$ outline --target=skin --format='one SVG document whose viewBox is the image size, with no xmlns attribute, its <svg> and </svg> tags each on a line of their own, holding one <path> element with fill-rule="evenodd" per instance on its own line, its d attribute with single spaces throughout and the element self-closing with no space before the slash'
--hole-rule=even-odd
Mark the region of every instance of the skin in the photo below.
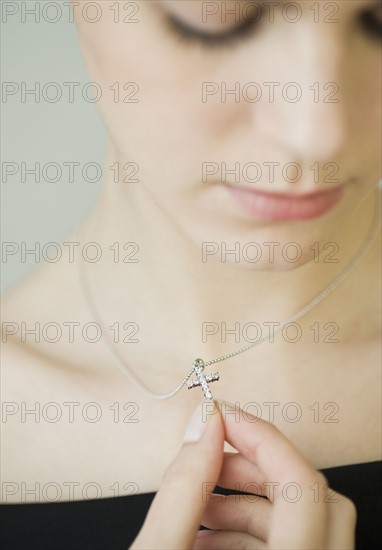
<svg viewBox="0 0 382 550">
<path fill-rule="evenodd" d="M 115 82 L 137 82 L 140 86 L 139 104 L 115 103 L 106 92 L 98 105 L 109 134 L 106 167 L 133 161 L 139 165 L 139 184 L 114 183 L 112 171 L 106 169 L 102 195 L 76 234 L 66 240 L 97 242 L 107 251 L 111 243 L 138 242 L 141 253 L 139 264 L 114 263 L 108 255 L 103 262 L 83 265 L 105 327 L 133 319 L 140 327 L 139 344 L 119 347 L 135 376 L 153 392 L 168 392 L 182 380 L 197 355 L 212 359 L 239 348 L 233 338 L 200 340 L 202 322 L 284 322 L 302 308 L 344 268 L 368 235 L 378 195 L 375 187 L 380 177 L 380 52 L 378 42 L 355 25 L 360 11 L 369 2 L 341 2 L 340 24 L 312 23 L 305 3 L 303 20 L 293 26 L 279 19 L 239 44 L 210 50 L 179 41 L 164 24 L 166 13 L 174 12 L 189 25 L 200 26 L 198 2 L 138 2 L 140 23 L 126 26 L 104 16 L 98 24 L 89 24 L 77 15 L 76 24 L 90 80 L 98 82 L 105 91 Z M 140 422 L 125 426 L 108 420 L 102 423 L 22 424 L 17 415 L 4 426 L 4 434 L 13 440 L 3 459 L 6 478 L 22 482 L 97 479 L 107 497 L 114 481 L 135 480 L 140 492 L 158 490 L 169 464 L 179 465 L 181 481 L 186 481 L 182 457 L 194 452 L 207 469 L 190 475 L 195 485 L 218 478 L 222 449 L 242 452 L 249 463 L 258 465 L 257 448 L 248 449 L 249 442 L 261 436 L 259 425 L 245 423 L 239 437 L 230 427 L 215 424 L 214 449 L 191 444 L 178 454 L 186 421 L 201 397 L 197 390 L 181 392 L 168 401 L 152 401 L 120 374 L 102 342 L 90 346 L 86 341 L 22 344 L 17 334 L 4 347 L 4 401 L 31 402 L 97 401 L 106 412 L 114 401 L 137 403 Z M 273 481 L 288 454 L 298 481 L 307 468 L 310 479 L 323 481 L 316 469 L 380 459 L 380 451 L 379 337 L 380 269 L 380 233 L 362 263 L 337 290 L 299 321 L 305 337 L 293 345 L 280 338 L 218 366 L 221 376 L 213 395 L 237 403 L 298 402 L 305 413 L 302 422 L 290 423 L 277 414 L 272 425 L 264 423 L 269 450 L 282 442 L 284 451 L 274 469 L 260 473 Z M 257 184 L 257 189 L 305 193 L 330 188 L 324 177 L 316 182 L 309 167 L 315 162 L 338 164 L 338 181 L 347 188 L 342 201 L 326 215 L 309 221 L 266 222 L 250 218 L 237 208 L 219 181 L 201 182 L 201 163 L 213 159 L 231 166 L 236 162 L 298 162 L 305 176 L 295 185 L 277 177 L 273 183 L 265 179 Z M 65 262 L 45 265 L 5 297 L 3 318 L 22 323 L 77 320 L 90 321 L 75 265 Z M 199 99 L 202 81 L 233 82 L 296 81 L 307 87 L 315 82 L 336 82 L 340 85 L 339 103 L 302 101 L 293 105 L 279 99 L 273 103 L 220 102 L 217 96 L 205 104 Z M 201 261 L 201 243 L 206 241 L 234 243 L 297 242 L 303 251 L 300 262 L 288 263 L 282 256 L 252 264 L 241 262 Z M 350 505 L 350 513 L 331 523 L 320 515 L 323 508 L 314 506 L 307 525 L 312 527 L 311 548 L 321 543 L 313 526 L 350 547 L 355 518 Z M 172 540 L 173 547 L 192 547 L 203 505 L 197 497 L 190 499 L 190 516 Z M 312 343 L 312 324 L 336 323 L 340 330 L 337 344 Z M 338 245 L 338 263 L 314 262 L 310 246 L 317 241 L 321 248 L 330 241 Z M 313 422 L 310 406 L 337 403 L 339 423 Z M 268 531 L 249 533 L 258 540 L 277 540 L 284 516 L 275 514 Z M 164 480 L 163 515 L 173 514 L 180 496 L 173 483 L 168 491 Z M 140 540 L 168 543 L 155 537 L 160 518 L 152 514 Z M 221 32 L 222 22 L 210 21 L 209 32 Z M 298 524 L 305 510 L 298 506 L 295 519 Z M 233 526 L 245 543 L 246 532 Z M 256 474 L 248 469 L 243 482 Z M 54 450 L 49 443 L 53 437 L 58 442 Z M 225 518 L 223 506 L 215 517 Z"/>
<path fill-rule="evenodd" d="M 304 550 L 308 548 L 353 548 L 356 511 L 354 504 L 348 499 L 329 489 L 325 477 L 311 466 L 275 427 L 225 402 L 205 403 L 195 411 L 194 419 L 205 425 L 199 440 L 190 442 L 187 438 L 177 457 L 167 469 L 160 489 L 157 493 L 141 530 L 130 549 L 163 548 L 225 549 L 234 548 L 252 549 L 273 548 L 290 548 Z M 210 488 L 215 483 L 231 488 L 236 488 L 239 479 L 243 491 L 268 497 L 266 499 L 250 496 L 232 496 L 210 495 Z M 173 526 L 168 520 L 168 511 L 180 508 L 178 526 Z M 300 490 L 299 498 L 292 497 L 283 491 L 287 484 L 292 484 Z M 237 453 L 222 453 L 224 437 L 237 449 Z M 195 539 L 195 530 L 200 523 L 209 528 L 209 532 L 199 532 Z M 317 495 L 312 495 L 311 486 L 319 487 Z M 273 481 L 278 480 L 275 490 L 270 488 Z M 175 491 L 181 482 L 184 492 Z M 184 493 L 194 498 L 183 499 Z M 278 460 L 277 455 L 283 456 L 283 461 Z M 203 498 L 199 498 L 202 486 Z"/>
</svg>

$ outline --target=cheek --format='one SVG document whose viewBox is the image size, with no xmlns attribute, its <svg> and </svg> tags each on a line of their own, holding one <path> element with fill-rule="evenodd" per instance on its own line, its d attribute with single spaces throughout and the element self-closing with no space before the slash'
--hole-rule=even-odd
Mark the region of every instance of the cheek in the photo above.
<svg viewBox="0 0 382 550">
<path fill-rule="evenodd" d="M 141 173 L 149 184 L 157 181 L 159 172 L 163 186 L 161 192 L 167 188 L 183 190 L 202 181 L 202 164 L 212 159 L 222 148 L 222 144 L 237 123 L 244 106 L 234 103 L 223 107 L 217 96 L 203 103 L 203 83 L 223 80 L 227 70 L 227 63 L 223 63 L 220 56 L 215 57 L 198 48 L 186 48 L 165 30 L 159 14 L 144 6 L 140 12 L 140 23 L 126 25 L 114 24 L 110 16 L 94 26 L 77 21 L 83 53 L 90 79 L 100 84 L 103 92 L 102 99 L 97 105 L 120 158 L 138 163 Z"/>
<path fill-rule="evenodd" d="M 362 133 L 366 135 L 369 134 L 375 145 L 376 153 L 379 158 L 381 143 L 381 121 L 382 117 L 381 98 L 381 79 L 379 79 L 373 70 L 373 73 L 369 72 L 361 79 L 365 84 L 363 94 L 361 90 L 359 117 L 362 122 Z"/>
<path fill-rule="evenodd" d="M 194 68 L 186 63 L 183 54 L 176 51 L 174 42 L 153 21 L 129 26 L 128 32 L 119 26 L 105 23 L 92 28 L 87 27 L 79 28 L 83 52 L 91 81 L 97 82 L 102 88 L 102 99 L 97 105 L 114 143 L 122 156 L 141 164 L 143 172 L 161 171 L 161 179 L 168 182 L 175 178 L 179 181 L 188 181 L 190 177 L 190 163 L 194 163 L 198 174 L 204 148 L 200 129 L 206 114 L 206 109 L 202 102 L 201 87 L 203 68 L 199 58 L 194 60 Z"/>
<path fill-rule="evenodd" d="M 344 93 L 347 99 L 347 117 L 350 122 L 349 127 L 349 140 L 353 145 L 352 150 L 363 152 L 358 158 L 365 159 L 368 164 L 378 169 L 380 163 L 382 106 L 380 101 L 382 90 L 380 74 L 380 49 L 375 44 L 371 48 L 369 43 L 357 35 L 351 45 L 352 49 L 351 62 L 347 63 L 346 88 L 349 94 Z"/>
</svg>

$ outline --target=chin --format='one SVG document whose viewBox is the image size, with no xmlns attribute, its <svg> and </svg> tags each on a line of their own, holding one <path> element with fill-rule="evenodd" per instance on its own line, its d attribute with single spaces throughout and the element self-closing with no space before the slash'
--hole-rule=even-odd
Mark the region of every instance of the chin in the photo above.
<svg viewBox="0 0 382 550">
<path fill-rule="evenodd" d="M 283 258 L 282 255 L 276 255 L 272 260 L 268 255 L 264 254 L 260 259 L 250 261 L 244 257 L 236 258 L 230 255 L 226 256 L 225 262 L 219 254 L 214 257 L 208 257 L 206 261 L 210 263 L 225 265 L 230 265 L 236 268 L 256 272 L 286 272 L 293 271 L 306 265 L 314 260 L 314 254 L 309 250 L 302 250 L 299 258 L 292 261 L 288 261 Z"/>
<path fill-rule="evenodd" d="M 276 222 L 250 219 L 238 216 L 236 212 L 227 212 L 223 205 L 217 203 L 213 209 L 209 200 L 195 204 L 186 210 L 179 203 L 180 209 L 172 213 L 178 226 L 196 249 L 196 253 L 204 263 L 222 264 L 252 271 L 293 271 L 311 262 L 331 264 L 338 264 L 341 259 L 340 240 L 344 229 L 349 230 L 348 221 L 355 214 L 362 199 L 359 189 L 353 188 L 337 206 L 324 215 L 308 220 L 284 220 Z"/>
<path fill-rule="evenodd" d="M 252 224 L 233 223 L 231 219 L 224 223 L 211 218 L 199 217 L 199 223 L 195 225 L 191 220 L 195 219 L 191 215 L 181 226 L 188 239 L 194 245 L 196 253 L 204 264 L 227 265 L 252 271 L 293 271 L 313 261 L 317 263 L 338 263 L 340 256 L 339 244 L 336 242 L 338 226 L 341 227 L 343 220 L 332 220 L 334 224 L 323 220 L 312 222 L 286 222 L 264 226 L 256 226 Z"/>
</svg>

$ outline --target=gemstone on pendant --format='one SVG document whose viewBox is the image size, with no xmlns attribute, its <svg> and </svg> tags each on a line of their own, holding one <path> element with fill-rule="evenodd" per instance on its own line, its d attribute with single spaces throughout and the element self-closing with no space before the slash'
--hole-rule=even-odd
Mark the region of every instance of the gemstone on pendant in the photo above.
<svg viewBox="0 0 382 550">
<path fill-rule="evenodd" d="M 203 360 L 199 358 L 194 361 L 193 365 L 196 376 L 196 380 L 188 380 L 186 384 L 189 390 L 190 389 L 199 385 L 203 391 L 205 398 L 211 400 L 213 399 L 212 394 L 209 388 L 208 384 L 215 381 L 219 380 L 219 372 L 209 373 L 203 376 L 203 372 L 205 364 Z"/>
</svg>

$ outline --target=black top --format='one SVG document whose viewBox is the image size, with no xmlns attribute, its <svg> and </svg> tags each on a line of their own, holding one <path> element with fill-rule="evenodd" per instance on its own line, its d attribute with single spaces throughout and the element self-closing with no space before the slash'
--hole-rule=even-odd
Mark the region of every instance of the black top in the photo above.
<svg viewBox="0 0 382 550">
<path fill-rule="evenodd" d="M 43 503 L 3 504 L 0 507 L 2 521 L 1 532 L 2 550 L 126 550 L 132 543 L 139 531 L 156 492 L 135 495 L 80 501 Z M 323 470 L 331 488 L 340 493 L 347 496 L 355 503 L 358 514 L 356 533 L 356 550 L 373 550 L 381 546 L 382 541 L 381 522 L 382 515 L 381 472 L 382 461 L 338 467 Z M 215 492 L 223 494 L 240 494 L 236 491 L 231 491 L 216 487 Z"/>
</svg>

